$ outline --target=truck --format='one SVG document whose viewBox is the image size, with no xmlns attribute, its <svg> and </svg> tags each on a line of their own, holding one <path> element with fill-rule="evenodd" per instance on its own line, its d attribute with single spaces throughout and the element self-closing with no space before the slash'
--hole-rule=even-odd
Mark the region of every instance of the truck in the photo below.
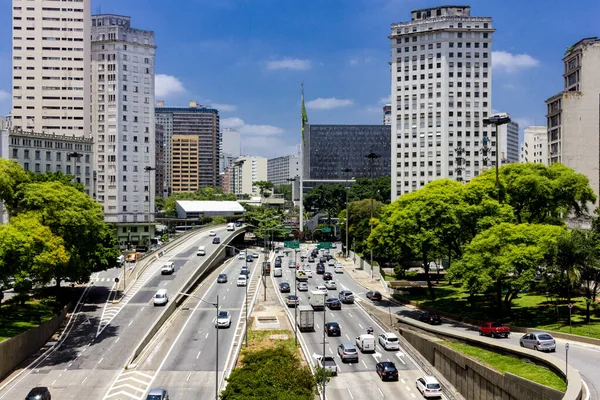
<svg viewBox="0 0 600 400">
<path fill-rule="evenodd" d="M 303 332 L 306 331 L 314 331 L 314 311 L 311 306 L 305 305 L 300 305 L 297 309 L 297 325 L 299 330 Z"/>
<path fill-rule="evenodd" d="M 510 334 L 510 327 L 506 326 L 501 323 L 497 322 L 487 322 L 479 327 L 479 334 L 482 336 L 501 337 L 507 338 Z"/>
<path fill-rule="evenodd" d="M 325 300 L 326 292 L 319 290 L 312 290 L 310 293 L 309 299 L 309 303 L 313 310 L 324 310 L 325 306 Z"/>
<path fill-rule="evenodd" d="M 355 345 L 364 353 L 369 352 L 375 352 L 375 338 L 373 335 L 369 334 L 361 334 L 360 336 L 356 337 Z"/>
</svg>

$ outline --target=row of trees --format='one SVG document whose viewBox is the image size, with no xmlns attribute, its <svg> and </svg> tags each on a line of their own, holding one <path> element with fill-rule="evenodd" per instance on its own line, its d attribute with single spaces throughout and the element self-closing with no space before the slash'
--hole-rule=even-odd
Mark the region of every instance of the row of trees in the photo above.
<svg viewBox="0 0 600 400">
<path fill-rule="evenodd" d="M 377 259 L 393 261 L 405 266 L 411 261 L 419 260 L 426 272 L 430 296 L 435 299 L 435 292 L 429 274 L 430 261 L 446 258 L 451 263 L 450 277 L 461 282 L 471 295 L 494 292 L 497 306 L 509 313 L 512 301 L 518 293 L 530 286 L 537 275 L 543 274 L 551 281 L 564 281 L 572 290 L 584 280 L 592 278 L 596 270 L 592 249 L 598 241 L 579 231 L 567 231 L 563 219 L 570 214 L 578 215 L 586 211 L 588 204 L 596 200 L 586 177 L 558 163 L 548 167 L 538 164 L 511 164 L 500 168 L 499 202 L 494 170 L 487 171 L 465 185 L 451 180 L 436 180 L 420 190 L 404 195 L 392 204 L 382 207 L 373 222 L 375 228 L 365 242 L 367 246 L 372 246 Z M 582 241 L 586 243 L 586 251 L 580 250 Z M 592 283 L 588 282 L 592 293 Z"/>
<path fill-rule="evenodd" d="M 46 285 L 54 278 L 58 287 L 61 281 L 86 282 L 92 273 L 117 266 L 118 249 L 112 227 L 104 222 L 102 207 L 85 194 L 81 185 L 69 182 L 72 177 L 60 173 L 35 175 L 25 172 L 19 164 L 13 161 L 0 159 L 0 199 L 4 204 L 10 217 L 9 223 L 0 226 L 0 281 L 6 282 L 8 278 L 14 278 L 16 291 L 27 292 L 33 284 Z"/>
</svg>

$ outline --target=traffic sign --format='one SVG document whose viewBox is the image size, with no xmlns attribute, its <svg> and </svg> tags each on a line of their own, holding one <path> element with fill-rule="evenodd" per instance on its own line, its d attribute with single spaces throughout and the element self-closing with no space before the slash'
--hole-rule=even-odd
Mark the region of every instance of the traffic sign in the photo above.
<svg viewBox="0 0 600 400">
<path fill-rule="evenodd" d="M 300 248 L 300 243 L 296 241 L 285 241 L 284 243 L 284 247 L 291 248 Z"/>
<path fill-rule="evenodd" d="M 330 227 L 325 227 L 320 230 L 324 233 L 330 233 L 332 231 Z"/>
<path fill-rule="evenodd" d="M 284 227 L 283 230 L 289 232 L 291 232 L 292 228 L 290 227 Z"/>
<path fill-rule="evenodd" d="M 330 242 L 319 242 L 318 245 L 318 249 L 331 249 L 332 247 L 332 243 Z"/>
</svg>

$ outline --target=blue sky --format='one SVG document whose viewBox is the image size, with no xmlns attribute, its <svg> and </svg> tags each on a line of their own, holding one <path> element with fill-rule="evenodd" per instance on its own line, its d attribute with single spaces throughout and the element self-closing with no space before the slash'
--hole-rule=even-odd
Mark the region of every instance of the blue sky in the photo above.
<svg viewBox="0 0 600 400">
<path fill-rule="evenodd" d="M 433 0 L 187 0 L 92 0 L 92 13 L 113 13 L 132 16 L 132 27 L 153 30 L 156 36 L 157 100 L 164 99 L 167 105 L 182 106 L 193 100 L 219 108 L 223 126 L 241 130 L 243 153 L 272 157 L 295 153 L 300 134 L 300 83 L 304 80 L 309 123 L 381 124 L 381 107 L 390 94 L 390 76 L 389 71 L 390 45 L 389 36 L 391 23 L 409 20 L 411 9 L 431 7 L 450 3 Z M 496 32 L 494 36 L 492 107 L 496 110 L 509 112 L 522 126 L 545 124 L 545 99 L 562 89 L 562 56 L 566 48 L 584 37 L 600 35 L 600 3 L 596 0 L 474 0 L 470 3 L 472 16 L 493 16 Z M 4 12 L 0 16 L 0 115 L 10 112 L 11 64 L 11 29 L 10 0 L 2 0 Z"/>
</svg>

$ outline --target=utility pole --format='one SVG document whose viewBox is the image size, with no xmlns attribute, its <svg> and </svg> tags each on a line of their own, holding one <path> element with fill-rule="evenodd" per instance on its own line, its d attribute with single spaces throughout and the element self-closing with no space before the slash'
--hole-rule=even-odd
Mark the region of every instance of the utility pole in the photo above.
<svg viewBox="0 0 600 400">
<path fill-rule="evenodd" d="M 346 179 L 346 208 L 345 239 L 345 257 L 348 258 L 349 250 L 349 215 L 349 189 L 348 185 L 349 181 L 348 179 L 349 175 L 353 170 L 349 168 L 345 168 L 347 169 L 342 169 L 342 172 L 344 172 L 347 174 Z"/>
<path fill-rule="evenodd" d="M 374 195 L 373 182 L 373 175 L 374 161 L 382 156 L 379 155 L 372 152 L 364 156 L 370 160 L 370 177 L 371 183 L 370 181 L 371 186 L 370 217 L 369 226 L 370 224 L 370 234 L 372 234 L 373 226 L 372 227 L 373 211 L 373 199 Z M 370 255 L 371 277 L 371 281 L 373 281 L 374 268 L 373 263 L 373 250 L 371 245 L 370 248 Z"/>
<path fill-rule="evenodd" d="M 496 170 L 495 168 L 497 199 L 500 203 L 500 192 L 499 169 L 499 142 L 500 140 L 498 132 L 498 127 L 501 125 L 508 124 L 511 120 L 510 116 L 505 113 L 498 113 L 500 114 L 495 114 L 491 117 L 482 119 L 484 124 L 491 124 L 495 126 L 495 134 L 496 138 L 495 143 L 495 156 Z"/>
</svg>

